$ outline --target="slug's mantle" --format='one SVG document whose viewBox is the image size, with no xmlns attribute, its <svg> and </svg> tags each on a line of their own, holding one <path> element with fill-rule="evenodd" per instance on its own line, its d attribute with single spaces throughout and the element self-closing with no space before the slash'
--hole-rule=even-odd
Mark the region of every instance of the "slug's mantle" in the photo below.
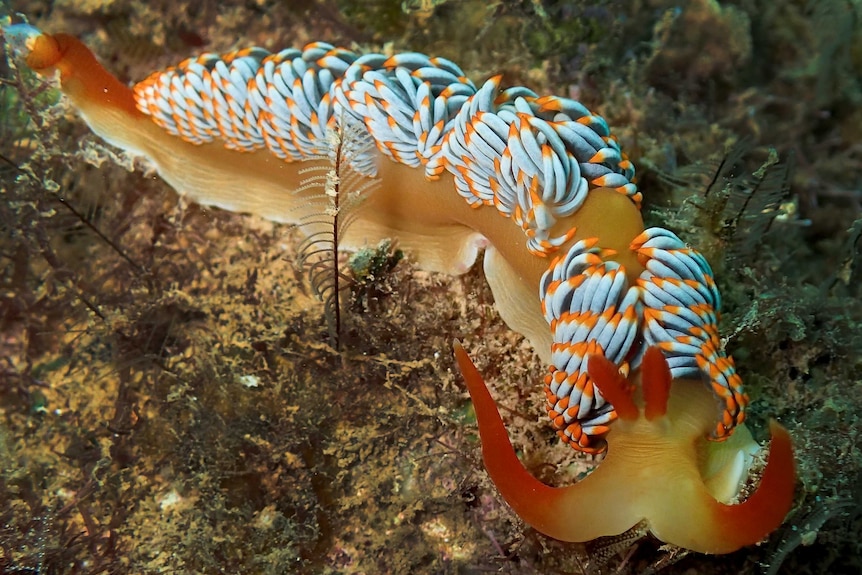
<svg viewBox="0 0 862 575">
<path fill-rule="evenodd" d="M 128 88 L 111 76 L 79 40 L 64 34 L 48 35 L 22 24 L 4 30 L 32 69 L 43 75 L 58 74 L 62 90 L 95 132 L 112 144 L 147 158 L 172 187 L 200 203 L 294 224 L 314 217 L 303 169 L 326 166 L 328 132 L 356 125 L 369 134 L 368 144 L 350 158 L 355 172 L 380 179 L 380 187 L 359 206 L 340 246 L 353 249 L 391 237 L 425 269 L 463 274 L 484 248 L 484 269 L 502 317 L 510 327 L 526 335 L 550 368 L 545 380 L 548 413 L 562 440 L 587 453 L 608 452 L 605 461 L 584 481 L 565 489 L 549 489 L 530 476 L 514 454 L 492 400 L 464 350 L 455 348 L 478 414 L 486 468 L 518 515 L 544 533 L 567 541 L 582 541 L 623 532 L 643 520 L 661 540 L 706 553 L 725 553 L 756 542 L 778 526 L 791 505 L 795 478 L 789 435 L 774 422 L 772 450 L 758 490 L 740 505 L 725 505 L 737 495 L 755 445 L 743 424 L 748 399 L 731 359 L 724 354 L 716 327 L 721 302 L 707 261 L 668 230 L 643 227 L 633 166 L 621 151 L 604 121 L 573 100 L 538 95 L 523 87 L 500 90 L 498 77 L 476 87 L 453 62 L 413 53 L 360 55 L 322 43 L 272 54 L 259 48 L 195 57 Z"/>
</svg>

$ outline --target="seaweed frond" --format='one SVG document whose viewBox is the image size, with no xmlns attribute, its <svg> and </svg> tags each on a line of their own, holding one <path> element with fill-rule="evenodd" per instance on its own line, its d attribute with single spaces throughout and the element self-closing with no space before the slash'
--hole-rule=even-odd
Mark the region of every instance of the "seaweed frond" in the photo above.
<svg viewBox="0 0 862 575">
<path fill-rule="evenodd" d="M 848 235 L 844 247 L 845 257 L 835 276 L 829 282 L 829 287 L 832 288 L 839 282 L 849 291 L 851 295 L 855 295 L 859 293 L 859 287 L 862 282 L 862 218 L 857 218 L 848 231 Z"/>
<path fill-rule="evenodd" d="M 698 248 L 706 252 L 710 260 L 718 263 L 725 261 L 744 263 L 753 256 L 761 239 L 781 212 L 782 202 L 789 192 L 789 185 L 794 165 L 792 154 L 782 161 L 774 149 L 769 149 L 766 158 L 755 171 L 746 168 L 746 161 L 752 154 L 751 141 L 741 140 L 728 148 L 725 153 L 708 161 L 679 169 L 671 174 L 659 174 L 660 180 L 670 188 L 687 194 L 686 203 L 694 208 L 694 213 L 688 218 L 692 233 L 706 234 L 707 239 L 698 241 Z M 692 195 L 692 190 L 700 191 Z"/>
<path fill-rule="evenodd" d="M 806 508 L 799 508 L 792 513 L 790 517 L 780 531 L 781 537 L 776 539 L 769 552 L 768 559 L 761 565 L 764 575 L 776 575 L 789 556 L 798 548 L 812 545 L 820 532 L 828 521 L 844 516 L 851 517 L 858 517 L 862 511 L 862 507 L 851 499 L 840 497 L 823 497 L 817 496 L 813 502 L 807 502 Z"/>
<path fill-rule="evenodd" d="M 311 214 L 302 218 L 298 227 L 307 235 L 298 247 L 298 264 L 305 271 L 314 294 L 324 303 L 327 326 L 332 346 L 336 349 L 340 349 L 341 317 L 340 292 L 350 285 L 350 277 L 339 269 L 338 256 L 341 239 L 347 229 L 355 219 L 358 207 L 380 184 L 379 179 L 370 177 L 361 171 L 362 163 L 373 145 L 372 139 L 362 124 L 342 119 L 337 128 L 330 131 L 328 165 L 324 164 L 304 168 L 301 173 L 307 174 L 296 193 L 312 193 L 310 198 L 303 208 L 312 210 Z"/>
<path fill-rule="evenodd" d="M 779 215 L 782 201 L 789 194 L 789 183 L 794 167 L 794 158 L 792 154 L 782 162 L 775 150 L 771 148 L 767 158 L 756 171 L 733 182 L 728 191 L 728 196 L 724 211 L 726 217 L 723 230 L 730 241 L 729 260 L 747 259 L 753 254 L 761 238 L 769 229 L 775 218 Z"/>
<path fill-rule="evenodd" d="M 351 287 L 352 296 L 351 311 L 367 312 L 372 311 L 376 302 L 391 294 L 395 289 L 390 285 L 392 269 L 403 259 L 404 254 L 391 239 L 384 239 L 375 246 L 370 246 L 359 250 L 348 259 L 348 267 L 352 276 Z"/>
</svg>

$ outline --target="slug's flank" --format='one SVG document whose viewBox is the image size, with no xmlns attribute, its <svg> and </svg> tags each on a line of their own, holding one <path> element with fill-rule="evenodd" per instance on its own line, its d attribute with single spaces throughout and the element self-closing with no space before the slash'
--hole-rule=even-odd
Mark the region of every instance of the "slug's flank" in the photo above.
<svg viewBox="0 0 862 575">
<path fill-rule="evenodd" d="M 350 250 L 391 237 L 425 269 L 464 274 L 484 248 L 484 268 L 502 318 L 526 336 L 549 367 L 545 382 L 548 415 L 563 442 L 588 453 L 608 452 L 604 462 L 585 481 L 561 490 L 537 482 L 517 460 L 490 394 L 461 346 L 454 348 L 477 410 L 486 467 L 505 498 L 523 519 L 547 535 L 574 542 L 618 534 L 644 520 L 661 540 L 706 553 L 724 553 L 758 541 L 778 526 L 792 503 L 795 475 L 789 436 L 779 424 L 772 423 L 772 450 L 758 490 L 745 503 L 728 506 L 746 475 L 748 454 L 757 447 L 743 425 L 748 398 L 732 361 L 723 350 L 717 327 L 721 303 L 709 263 L 669 230 L 643 227 L 633 168 L 603 120 L 572 99 L 538 95 L 525 87 L 501 89 L 499 76 L 474 85 L 453 62 L 416 53 L 360 55 L 322 42 L 274 53 L 258 48 L 193 57 L 128 89 L 107 72 L 83 44 L 68 35 L 46 35 L 27 25 L 4 30 L 38 74 L 59 76 L 61 87 L 94 131 L 113 144 L 147 158 L 172 187 L 200 203 L 298 224 L 315 216 L 300 170 L 324 165 L 330 151 L 327 133 L 358 127 L 368 132 L 370 144 L 350 155 L 354 172 L 381 180 L 380 188 L 357 207 L 340 245 Z"/>
</svg>

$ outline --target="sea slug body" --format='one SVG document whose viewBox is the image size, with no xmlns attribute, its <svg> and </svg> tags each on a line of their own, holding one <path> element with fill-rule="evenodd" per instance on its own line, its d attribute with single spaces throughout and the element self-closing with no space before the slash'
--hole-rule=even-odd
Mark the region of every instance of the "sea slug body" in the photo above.
<svg viewBox="0 0 862 575">
<path fill-rule="evenodd" d="M 303 195 L 299 166 L 318 166 L 329 152 L 328 133 L 347 125 L 365 127 L 371 144 L 352 156 L 353 169 L 382 183 L 360 207 L 341 245 L 349 250 L 392 236 L 425 269 L 453 273 L 466 272 L 484 247 L 484 269 L 504 321 L 529 339 L 549 369 L 545 382 L 548 414 L 561 439 L 579 451 L 607 454 L 595 472 L 576 485 L 554 490 L 534 480 L 517 459 L 487 389 L 463 349 L 456 344 L 456 355 L 476 406 L 486 467 L 505 499 L 525 521 L 552 537 L 573 542 L 618 534 L 643 521 L 663 541 L 706 553 L 725 553 L 759 541 L 779 525 L 792 504 L 795 475 L 790 437 L 780 425 L 772 423 L 772 449 L 758 489 L 743 504 L 730 504 L 747 472 L 748 454 L 757 447 L 743 425 L 748 399 L 732 360 L 724 353 L 717 328 L 721 300 L 707 260 L 667 229 L 644 228 L 639 211 L 641 195 L 633 181 L 634 169 L 603 120 L 572 99 L 538 95 L 523 86 L 501 90 L 499 76 L 476 87 L 453 62 L 416 53 L 361 55 L 320 42 L 275 53 L 258 48 L 193 57 L 128 89 L 109 74 L 79 40 L 64 34 L 49 35 L 24 24 L 3 30 L 34 70 L 43 75 L 58 73 L 63 91 L 95 132 L 112 144 L 147 158 L 174 189 L 200 203 L 288 222 L 300 222 L 312 215 Z"/>
</svg>

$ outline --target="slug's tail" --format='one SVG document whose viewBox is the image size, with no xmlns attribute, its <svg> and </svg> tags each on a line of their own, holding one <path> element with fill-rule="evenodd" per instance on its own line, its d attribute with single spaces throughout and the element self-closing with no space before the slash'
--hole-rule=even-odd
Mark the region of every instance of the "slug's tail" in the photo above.
<svg viewBox="0 0 862 575">
<path fill-rule="evenodd" d="M 109 73 L 99 64 L 94 55 L 79 39 L 67 34 L 47 34 L 30 25 L 24 24 L 17 24 L 3 28 L 3 34 L 15 51 L 24 56 L 27 65 L 40 75 L 49 76 L 55 72 L 59 72 L 62 89 L 80 108 L 82 104 L 98 105 L 120 110 L 134 117 L 142 115 L 136 107 L 133 91 Z"/>
</svg>

